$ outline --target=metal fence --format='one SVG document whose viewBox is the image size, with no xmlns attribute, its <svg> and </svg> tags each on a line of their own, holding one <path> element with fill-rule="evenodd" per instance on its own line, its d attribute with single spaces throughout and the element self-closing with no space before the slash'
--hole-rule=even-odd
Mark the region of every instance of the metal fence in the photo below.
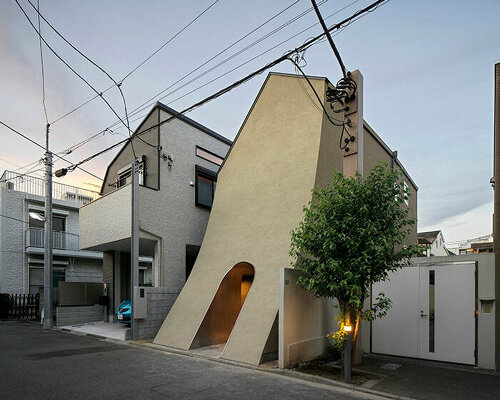
<svg viewBox="0 0 500 400">
<path fill-rule="evenodd" d="M 5 171 L 0 180 L 3 186 L 13 190 L 24 192 L 30 194 L 41 196 L 45 196 L 45 184 L 44 179 L 36 177 L 21 174 L 11 171 Z M 79 204 L 86 204 L 100 197 L 99 193 L 95 191 L 80 188 L 55 182 L 53 182 L 53 199 L 68 201 Z"/>
<path fill-rule="evenodd" d="M 32 319 L 40 319 L 40 298 L 39 294 L 0 294 L 0 320 L 9 320 Z"/>
<path fill-rule="evenodd" d="M 71 234 L 67 232 L 62 232 L 52 231 L 52 237 L 53 249 L 70 250 L 79 251 L 79 236 L 75 234 Z M 31 228 L 26 231 L 26 247 L 44 248 L 44 230 L 39 228 Z"/>
</svg>

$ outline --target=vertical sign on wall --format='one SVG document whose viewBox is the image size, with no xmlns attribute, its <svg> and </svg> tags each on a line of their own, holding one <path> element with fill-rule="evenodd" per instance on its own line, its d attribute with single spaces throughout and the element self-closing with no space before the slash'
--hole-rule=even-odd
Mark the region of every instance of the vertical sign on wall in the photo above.
<svg viewBox="0 0 500 400">
<path fill-rule="evenodd" d="M 363 77 L 359 70 L 356 70 L 351 73 L 351 77 L 356 83 L 357 87 L 354 99 L 346 103 L 346 107 L 350 108 L 346 111 L 344 120 L 349 122 L 346 128 L 351 136 L 354 137 L 354 141 L 348 144 L 348 147 L 344 150 L 343 165 L 343 172 L 345 176 L 353 176 L 357 170 L 362 176 L 363 172 Z"/>
</svg>

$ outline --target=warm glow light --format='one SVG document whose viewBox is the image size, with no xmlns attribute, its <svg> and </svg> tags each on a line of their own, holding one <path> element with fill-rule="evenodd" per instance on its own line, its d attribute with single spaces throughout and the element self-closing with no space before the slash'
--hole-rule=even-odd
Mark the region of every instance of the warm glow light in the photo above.
<svg viewBox="0 0 500 400">
<path fill-rule="evenodd" d="M 351 332 L 352 330 L 352 326 L 350 325 L 344 325 L 343 330 L 346 332 Z"/>
</svg>

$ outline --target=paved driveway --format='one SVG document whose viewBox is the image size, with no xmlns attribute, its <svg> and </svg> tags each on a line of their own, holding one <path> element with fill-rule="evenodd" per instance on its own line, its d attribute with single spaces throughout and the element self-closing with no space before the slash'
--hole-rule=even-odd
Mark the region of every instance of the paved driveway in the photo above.
<svg viewBox="0 0 500 400">
<path fill-rule="evenodd" d="M 129 345 L 119 345 L 89 336 L 79 336 L 56 331 L 43 331 L 39 325 L 20 322 L 0 322 L 0 400 L 19 399 L 187 399 L 285 399 L 289 400 L 296 399 L 360 399 L 337 389 L 306 383 L 277 375 L 231 366 L 211 361 L 169 354 Z"/>
</svg>

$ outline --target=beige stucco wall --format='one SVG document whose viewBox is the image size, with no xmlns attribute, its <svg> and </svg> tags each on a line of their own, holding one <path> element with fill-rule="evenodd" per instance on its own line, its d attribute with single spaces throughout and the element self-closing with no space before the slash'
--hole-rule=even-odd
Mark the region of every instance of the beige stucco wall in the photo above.
<svg viewBox="0 0 500 400">
<path fill-rule="evenodd" d="M 256 365 L 260 360 L 278 312 L 279 302 L 279 270 L 290 266 L 290 232 L 297 227 L 303 216 L 303 207 L 311 199 L 311 189 L 330 183 L 335 170 L 342 170 L 343 154 L 338 145 L 341 128 L 333 126 L 312 103 L 318 104 L 304 79 L 286 75 L 270 74 L 243 124 L 239 134 L 219 174 L 214 204 L 201 250 L 190 277 L 156 337 L 155 343 L 183 349 L 189 349 L 224 276 L 236 264 L 243 261 L 252 264 L 255 269 L 254 281 L 222 354 L 223 358 Z M 312 78 L 311 81 L 324 102 L 328 81 L 323 78 Z"/>
<path fill-rule="evenodd" d="M 279 269 L 290 265 L 289 251 L 290 231 L 297 226 L 302 217 L 302 208 L 310 199 L 316 180 L 324 181 L 341 162 L 328 151 L 322 151 L 320 157 L 320 142 L 334 141 L 321 136 L 330 135 L 338 139 L 338 134 L 331 128 L 324 127 L 325 119 L 311 104 L 297 78 L 278 75 L 270 75 L 240 132 L 239 136 L 218 176 L 217 190 L 207 230 L 199 256 L 189 279 L 155 339 L 155 343 L 186 349 L 190 347 L 206 312 L 224 275 L 238 262 L 247 261 L 255 267 L 254 281 L 221 357 L 253 364 L 258 364 L 278 311 L 279 285 Z M 326 79 L 312 79 L 313 84 L 319 93 L 325 93 Z M 321 158 L 323 172 L 317 176 L 318 157 Z"/>
<path fill-rule="evenodd" d="M 311 360 L 323 354 L 329 342 L 327 335 L 338 329 L 335 319 L 335 306 L 337 302 L 332 299 L 317 298 L 312 294 L 303 290 L 297 283 L 301 271 L 286 268 L 282 268 L 280 275 L 280 307 L 279 330 L 280 341 L 279 352 L 279 368 L 289 368 L 297 363 Z"/>
</svg>

